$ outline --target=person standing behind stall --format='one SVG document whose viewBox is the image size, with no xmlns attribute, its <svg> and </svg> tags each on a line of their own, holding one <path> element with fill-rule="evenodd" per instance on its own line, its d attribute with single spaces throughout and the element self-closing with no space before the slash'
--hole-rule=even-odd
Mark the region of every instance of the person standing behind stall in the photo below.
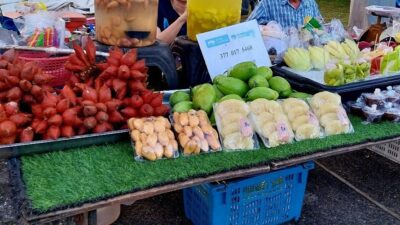
<svg viewBox="0 0 400 225">
<path fill-rule="evenodd" d="M 304 20 L 307 16 L 314 17 L 318 19 L 322 19 L 317 3 L 313 0 L 261 0 L 247 20 L 251 20 L 256 19 L 259 24 L 266 24 L 271 21 L 275 21 L 279 23 L 283 28 L 292 27 L 297 27 L 304 24 Z"/>
<path fill-rule="evenodd" d="M 157 25 L 158 26 L 157 33 L 157 38 L 163 42 L 170 44 L 174 41 L 177 36 L 186 35 L 186 28 L 187 12 L 186 10 L 187 0 L 159 0 L 158 14 L 158 18 Z"/>
</svg>

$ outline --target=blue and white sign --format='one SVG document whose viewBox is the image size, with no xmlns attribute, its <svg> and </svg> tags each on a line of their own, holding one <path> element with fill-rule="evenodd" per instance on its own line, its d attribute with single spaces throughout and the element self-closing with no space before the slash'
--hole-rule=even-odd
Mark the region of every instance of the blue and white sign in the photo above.
<svg viewBox="0 0 400 225">
<path fill-rule="evenodd" d="M 211 78 L 213 78 L 218 75 L 222 74 L 235 65 L 245 61 L 254 61 L 259 66 L 272 66 L 256 20 L 250 21 L 227 27 L 196 35 Z"/>
</svg>

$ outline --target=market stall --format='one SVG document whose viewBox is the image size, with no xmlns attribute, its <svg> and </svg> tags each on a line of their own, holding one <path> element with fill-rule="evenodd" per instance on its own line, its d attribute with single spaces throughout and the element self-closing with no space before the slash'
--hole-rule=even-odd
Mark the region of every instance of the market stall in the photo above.
<svg viewBox="0 0 400 225">
<path fill-rule="evenodd" d="M 266 220 L 280 223 L 299 219 L 308 173 L 313 167 L 312 160 L 353 151 L 400 140 L 400 95 L 399 64 L 400 50 L 393 41 L 369 46 L 369 50 L 362 51 L 360 44 L 335 32 L 344 30 L 337 21 L 323 26 L 309 18 L 305 26 L 291 33 L 289 49 L 264 48 L 261 33 L 267 31 L 253 21 L 229 27 L 240 22 L 240 7 L 227 10 L 213 21 L 208 21 L 211 16 L 204 5 L 189 5 L 188 39 L 182 37 L 174 48 L 188 68 L 203 76 L 197 80 L 191 80 L 193 71 L 183 79 L 179 78 L 173 65 L 174 59 L 167 46 L 156 42 L 155 14 L 157 1 L 96 1 L 96 43 L 89 36 L 70 43 L 72 49 L 64 49 L 53 35 L 59 32 L 59 24 L 52 24 L 50 28 L 33 30 L 24 41 L 29 46 L 1 45 L 4 52 L 0 58 L 0 157 L 9 160 L 12 185 L 15 192 L 14 207 L 20 211 L 23 219 L 31 223 L 43 223 L 88 212 L 90 224 L 96 224 L 96 209 L 134 201 L 184 188 L 186 200 L 199 184 L 204 190 L 219 189 L 215 182 L 227 180 L 228 184 L 242 185 L 242 189 L 259 191 L 255 198 L 269 194 L 273 206 L 283 194 L 289 199 L 276 208 L 278 216 L 267 216 Z M 159 67 L 169 89 L 190 84 L 187 89 L 173 90 L 155 90 L 150 67 Z M 230 29 L 232 39 L 240 43 L 253 44 L 238 47 L 225 36 L 208 32 L 219 28 Z M 218 60 L 211 58 L 204 46 L 209 48 L 224 46 Z M 281 63 L 270 68 L 268 53 L 276 60 L 283 59 Z M 188 67 L 191 57 L 200 60 L 201 67 Z M 195 223 L 200 224 L 189 211 L 190 202 L 186 201 L 187 215 Z M 130 4 L 136 4 L 135 12 L 140 18 L 130 17 Z M 50 62 L 62 58 L 56 69 L 49 67 Z M 286 208 L 296 208 L 296 212 L 286 212 Z M 231 210 L 223 214 L 232 219 Z M 299 38 L 300 34 L 307 37 L 307 42 Z M 269 182 L 276 193 L 267 189 Z M 196 35 L 205 32 L 211 37 Z M 215 9 L 223 8 L 215 2 Z M 240 207 L 240 214 L 246 210 Z M 231 179 L 250 177 L 242 180 Z M 265 204 L 258 207 L 266 209 Z"/>
</svg>

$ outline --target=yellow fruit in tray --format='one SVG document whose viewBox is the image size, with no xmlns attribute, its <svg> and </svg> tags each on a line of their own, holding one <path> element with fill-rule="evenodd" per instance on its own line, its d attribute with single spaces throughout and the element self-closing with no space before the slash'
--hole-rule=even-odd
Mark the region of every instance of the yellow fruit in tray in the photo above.
<svg viewBox="0 0 400 225">
<path fill-rule="evenodd" d="M 264 112 L 256 116 L 255 117 L 255 121 L 258 126 L 262 126 L 260 125 L 268 123 L 270 122 L 274 122 L 275 121 L 274 117 L 271 113 L 265 112 Z"/>
<path fill-rule="evenodd" d="M 241 141 L 242 135 L 240 132 L 235 132 L 230 134 L 225 137 L 224 138 L 223 142 L 224 148 L 229 149 L 238 149 L 238 147 Z"/>
<path fill-rule="evenodd" d="M 314 110 L 318 110 L 325 105 L 325 104 L 330 103 L 338 105 L 342 104 L 341 103 L 341 97 L 337 94 L 325 91 L 324 92 L 320 92 L 314 95 L 311 99 L 311 105 Z"/>
<path fill-rule="evenodd" d="M 300 140 L 317 138 L 320 137 L 320 129 L 319 127 L 312 124 L 304 124 L 299 127 L 298 128 L 296 131 L 297 138 Z"/>
<path fill-rule="evenodd" d="M 221 134 L 224 138 L 225 137 L 233 133 L 241 131 L 240 130 L 240 124 L 238 120 L 236 123 L 232 123 L 226 126 L 223 126 L 221 130 Z"/>
<path fill-rule="evenodd" d="M 241 121 L 239 120 L 246 117 L 242 115 L 244 114 L 238 113 L 230 113 L 221 118 L 221 124 L 222 126 L 226 126 L 232 123 L 238 123 L 238 121 Z"/>
<path fill-rule="evenodd" d="M 302 106 L 298 106 L 298 107 L 293 108 L 289 111 L 288 112 L 288 117 L 291 122 L 295 121 L 297 117 L 299 117 L 303 115 L 308 115 L 309 113 L 309 109 Z"/>
<path fill-rule="evenodd" d="M 300 107 L 302 108 L 303 107 L 307 109 L 309 109 L 309 107 L 306 102 L 300 99 L 292 98 L 287 98 L 289 99 L 285 99 L 282 104 L 283 108 L 286 112 L 290 112 L 293 108 Z"/>
<path fill-rule="evenodd" d="M 344 124 L 340 121 L 338 120 L 335 120 L 328 122 L 325 127 L 325 131 L 327 135 L 334 135 L 348 133 L 349 131 L 349 124 Z"/>
<path fill-rule="evenodd" d="M 279 142 L 278 133 L 276 132 L 271 133 L 268 137 L 268 143 L 270 147 L 276 147 L 280 145 L 280 140 Z"/>
<path fill-rule="evenodd" d="M 271 122 L 264 124 L 261 128 L 261 132 L 262 136 L 266 138 L 273 133 L 276 132 L 276 122 Z"/>
<path fill-rule="evenodd" d="M 238 100 L 234 99 L 230 99 L 222 102 L 218 104 L 217 109 L 218 110 L 216 110 L 219 117 L 221 117 L 221 118 L 230 113 L 240 113 L 246 116 L 248 115 L 250 111 L 248 107 L 245 102 Z"/>
<path fill-rule="evenodd" d="M 320 121 L 321 125 L 326 128 L 327 124 L 329 124 L 331 121 L 338 120 L 338 116 L 337 113 L 328 113 L 326 114 L 321 116 Z"/>
<path fill-rule="evenodd" d="M 294 131 L 298 131 L 296 130 L 301 126 L 305 124 L 309 124 L 309 114 L 307 114 L 296 118 L 292 123 L 292 127 Z"/>
<path fill-rule="evenodd" d="M 336 113 L 343 107 L 341 106 L 336 104 L 330 103 L 325 104 L 324 106 L 320 107 L 320 109 L 316 112 L 317 114 L 317 116 L 322 116 L 329 113 Z"/>
<path fill-rule="evenodd" d="M 281 113 L 282 113 L 282 108 L 278 102 L 264 99 L 257 99 L 249 103 L 249 104 L 251 112 L 257 115 L 263 113 L 267 112 L 272 114 Z"/>
</svg>

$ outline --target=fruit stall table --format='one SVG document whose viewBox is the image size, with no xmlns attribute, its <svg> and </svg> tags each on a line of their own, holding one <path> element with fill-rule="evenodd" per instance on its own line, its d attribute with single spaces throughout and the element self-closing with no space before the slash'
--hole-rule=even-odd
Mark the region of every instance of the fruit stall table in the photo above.
<svg viewBox="0 0 400 225">
<path fill-rule="evenodd" d="M 392 142 L 400 140 L 400 125 L 388 122 L 364 125 L 359 117 L 350 117 L 356 133 L 333 136 L 322 139 L 304 141 L 269 149 L 262 147 L 258 150 L 234 152 L 224 152 L 152 162 L 135 162 L 130 141 L 125 141 L 95 146 L 78 148 L 42 154 L 30 155 L 10 159 L 13 187 L 18 199 L 16 208 L 21 209 L 22 217 L 31 223 L 52 221 L 90 211 L 91 224 L 95 224 L 96 209 L 114 205 L 138 200 L 204 183 L 249 176 L 276 170 L 308 161 L 363 149 L 373 146 Z"/>
</svg>

